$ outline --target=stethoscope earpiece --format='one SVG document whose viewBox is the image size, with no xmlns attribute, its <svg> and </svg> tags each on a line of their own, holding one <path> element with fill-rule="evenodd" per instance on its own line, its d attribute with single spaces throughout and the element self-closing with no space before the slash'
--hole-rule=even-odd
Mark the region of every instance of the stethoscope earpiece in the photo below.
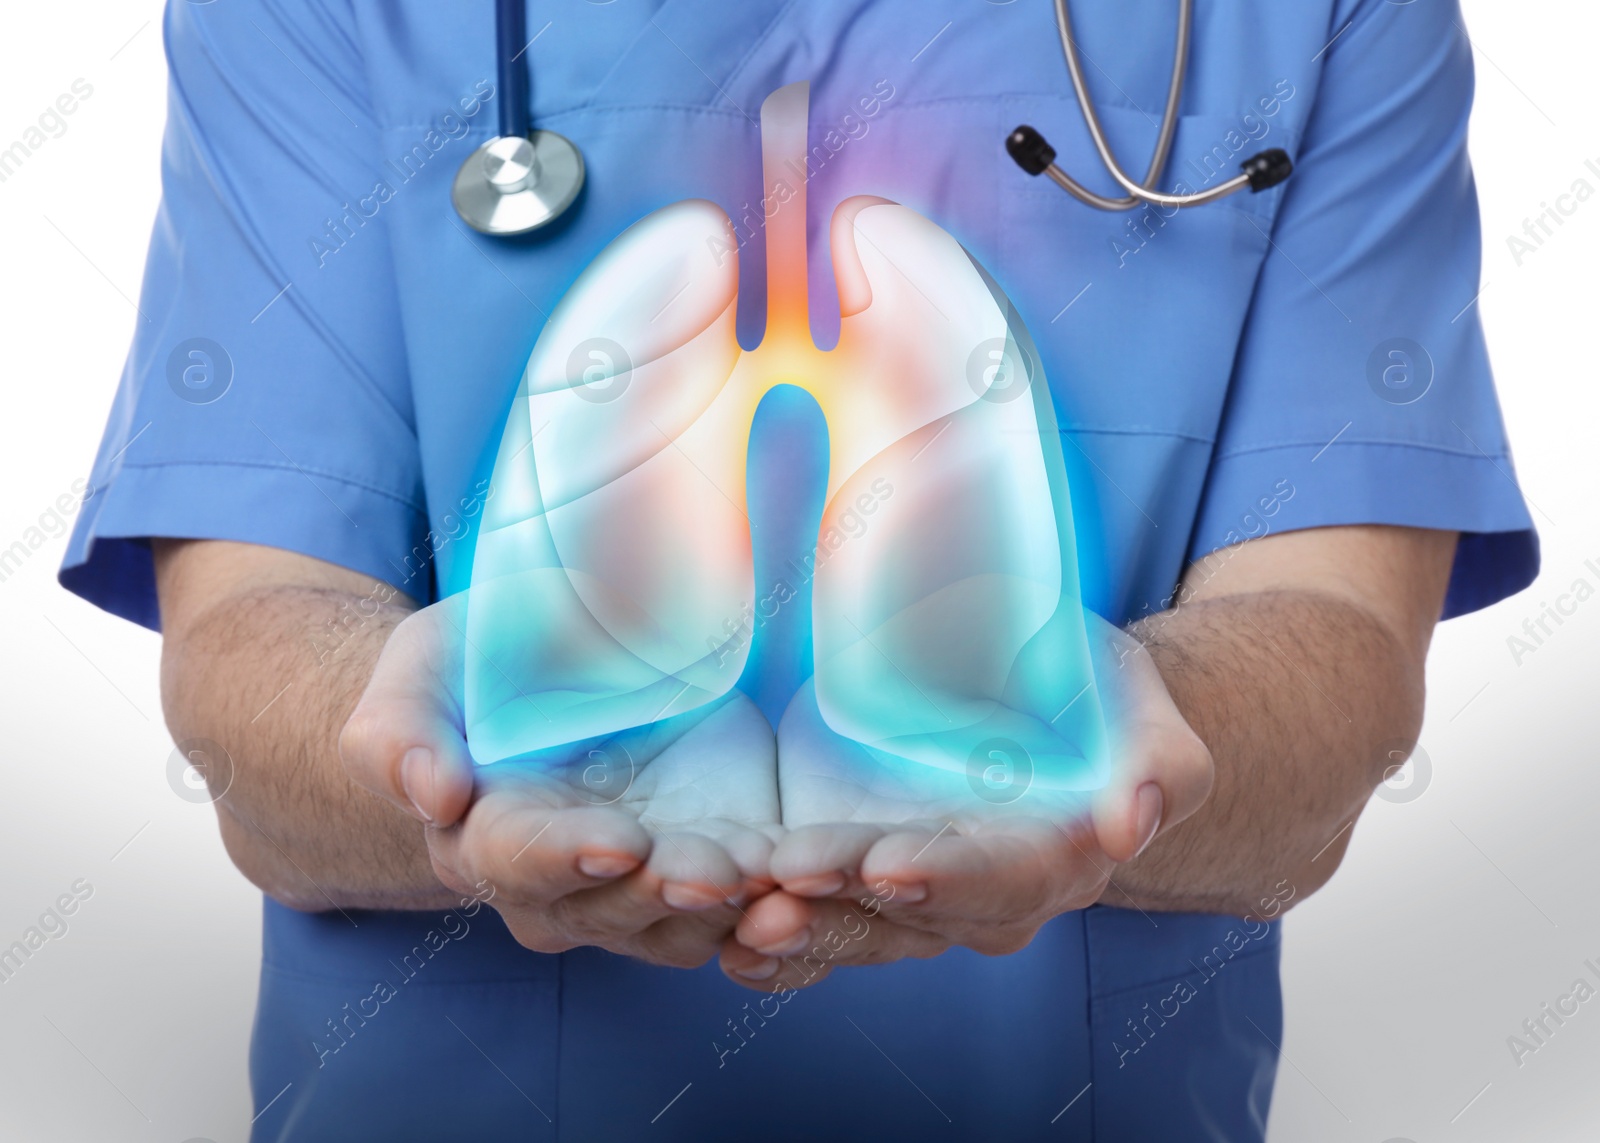
<svg viewBox="0 0 1600 1143">
<path fill-rule="evenodd" d="M 1019 125 L 1006 139 L 1006 149 L 1018 166 L 1030 175 L 1036 176 L 1043 173 L 1054 163 L 1056 152 L 1036 129 L 1027 125 Z"/>
<path fill-rule="evenodd" d="M 1278 148 L 1272 148 L 1254 155 L 1241 165 L 1252 191 L 1258 193 L 1283 183 L 1293 172 L 1293 163 L 1286 151 Z"/>
</svg>

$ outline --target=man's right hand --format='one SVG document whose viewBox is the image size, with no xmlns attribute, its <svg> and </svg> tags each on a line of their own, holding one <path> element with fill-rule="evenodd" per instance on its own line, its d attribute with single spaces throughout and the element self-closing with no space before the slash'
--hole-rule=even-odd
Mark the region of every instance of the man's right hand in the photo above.
<svg viewBox="0 0 1600 1143">
<path fill-rule="evenodd" d="M 485 882 L 495 890 L 491 899 L 521 944 L 545 953 L 591 944 L 656 963 L 687 967 L 709 961 L 744 914 L 742 905 L 771 889 L 767 860 L 780 833 L 774 736 L 762 714 L 738 691 L 706 707 L 606 739 L 547 751 L 535 758 L 478 768 L 466 752 L 461 699 L 466 605 L 464 594 L 411 614 L 395 628 L 381 653 L 371 681 L 340 736 L 340 753 L 350 777 L 424 822 L 434 871 L 447 886 L 468 894 Z"/>
</svg>

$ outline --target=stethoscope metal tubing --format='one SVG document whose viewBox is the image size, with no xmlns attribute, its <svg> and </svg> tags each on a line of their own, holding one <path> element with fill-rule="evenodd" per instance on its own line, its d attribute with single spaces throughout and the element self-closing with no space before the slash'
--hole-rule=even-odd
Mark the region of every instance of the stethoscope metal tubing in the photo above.
<svg viewBox="0 0 1600 1143">
<path fill-rule="evenodd" d="M 1184 207 L 1209 203 L 1248 187 L 1258 191 L 1277 185 L 1293 170 L 1287 153 L 1273 148 L 1246 161 L 1243 173 L 1204 191 L 1186 194 L 1170 194 L 1153 189 L 1166 166 L 1178 122 L 1192 32 L 1192 0 L 1180 0 L 1175 52 L 1164 111 L 1151 163 L 1144 179 L 1138 183 L 1122 169 L 1109 145 L 1084 76 L 1072 24 L 1068 0 L 1053 0 L 1058 33 L 1077 102 L 1098 156 L 1112 177 L 1128 194 L 1122 198 L 1099 195 L 1080 184 L 1054 161 L 1055 153 L 1034 129 L 1020 126 L 1007 143 L 1013 157 L 1029 174 L 1045 174 L 1063 189 L 1086 204 L 1107 211 L 1126 211 L 1141 205 Z"/>
<path fill-rule="evenodd" d="M 1113 175 L 1130 193 L 1128 197 L 1112 198 L 1100 195 L 1084 187 L 1053 162 L 1045 173 L 1061 187 L 1087 204 L 1106 211 L 1126 211 L 1150 201 L 1146 188 L 1159 179 L 1165 167 L 1176 130 L 1186 72 L 1192 17 L 1192 0 L 1180 0 L 1174 60 L 1161 125 L 1149 168 L 1142 184 L 1135 184 L 1122 173 L 1106 141 L 1085 82 L 1073 32 L 1067 0 L 1054 0 L 1057 28 L 1077 101 L 1084 112 L 1085 123 L 1100 155 Z"/>
</svg>

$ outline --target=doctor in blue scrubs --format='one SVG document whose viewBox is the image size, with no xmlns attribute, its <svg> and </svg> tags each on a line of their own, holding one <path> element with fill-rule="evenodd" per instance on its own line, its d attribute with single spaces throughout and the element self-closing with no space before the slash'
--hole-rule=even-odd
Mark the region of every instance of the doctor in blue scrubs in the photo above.
<svg viewBox="0 0 1600 1143">
<path fill-rule="evenodd" d="M 172 734 L 207 770 L 229 856 L 265 892 L 262 978 L 250 1060 L 257 1140 L 1261 1140 L 1283 1034 L 1278 918 L 1333 873 L 1365 799 L 1415 741 L 1432 626 L 1520 590 L 1537 572 L 1537 540 L 1514 480 L 1476 309 L 1480 228 L 1465 144 L 1473 62 L 1454 0 L 1198 1 L 1184 101 L 1163 186 L 1203 191 L 1267 146 L 1294 157 L 1288 183 L 1195 208 L 1096 212 L 1011 164 L 1002 142 L 1023 121 L 1048 133 L 1067 171 L 1110 195 L 1075 103 L 1045 0 L 529 1 L 533 119 L 583 148 L 588 184 L 566 219 L 532 238 L 498 241 L 465 228 L 450 205 L 456 167 L 494 131 L 497 98 L 492 5 L 421 0 L 172 0 L 165 23 L 171 78 L 163 180 L 135 338 L 60 580 L 70 591 L 165 635 L 163 691 Z M 377 670 L 414 679 L 429 656 L 418 624 L 465 587 L 494 445 L 540 325 L 583 268 L 632 221 L 683 198 L 711 199 L 736 219 L 762 192 L 757 110 L 768 93 L 809 80 L 812 142 L 827 150 L 809 188 L 814 332 L 824 346 L 837 334 L 825 221 L 841 198 L 872 193 L 910 206 L 957 238 L 1004 288 L 1039 348 L 1063 433 L 1088 606 L 1136 634 L 1214 776 L 1208 800 L 1180 822 L 1160 787 L 1133 800 L 1124 843 L 1086 854 L 1069 838 L 941 838 L 914 885 L 849 843 L 804 878 L 738 872 L 730 905 L 630 834 L 597 853 L 568 819 L 535 840 L 538 811 L 407 739 L 437 694 L 380 694 L 393 725 L 338 739 Z M 1073 17 L 1101 118 L 1123 165 L 1140 170 L 1154 143 L 1173 50 L 1174 0 L 1077 0 Z M 780 397 L 763 406 L 752 434 L 751 512 L 773 523 L 757 554 L 758 578 L 782 566 L 820 505 L 784 495 L 822 480 L 802 470 L 820 427 L 814 406 Z M 772 717 L 811 673 L 802 598 L 758 641 L 742 689 Z M 760 340 L 764 251 L 741 249 L 741 342 Z M 849 906 L 872 921 L 801 976 L 773 963 L 846 923 Z M 870 836 L 903 844 L 909 825 L 889 823 Z"/>
</svg>

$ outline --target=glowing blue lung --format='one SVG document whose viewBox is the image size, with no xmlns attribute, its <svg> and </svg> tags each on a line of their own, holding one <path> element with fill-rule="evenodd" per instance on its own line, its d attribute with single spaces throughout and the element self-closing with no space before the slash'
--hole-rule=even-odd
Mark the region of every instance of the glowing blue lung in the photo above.
<svg viewBox="0 0 1600 1143">
<path fill-rule="evenodd" d="M 886 755 L 956 770 L 997 739 L 1024 749 L 1043 784 L 1084 789 L 1104 779 L 1105 734 L 1086 644 L 1068 493 L 1052 405 L 1037 354 L 1001 289 L 946 232 L 907 208 L 868 196 L 843 201 L 832 216 L 831 249 L 842 315 L 838 345 L 824 353 L 811 342 L 806 311 L 805 187 L 784 182 L 805 142 L 805 85 L 775 92 L 762 110 L 769 197 L 784 203 L 768 220 L 768 321 L 763 343 L 743 351 L 734 337 L 739 265 L 731 225 L 718 206 L 695 200 L 664 207 L 621 234 L 580 277 L 540 335 L 509 413 L 477 547 L 468 607 L 466 717 L 473 755 L 485 763 L 628 729 L 694 709 L 728 693 L 749 653 L 736 621 L 756 604 L 745 490 L 746 444 L 756 406 L 775 385 L 794 384 L 814 396 L 828 423 L 827 494 L 815 557 L 813 624 L 816 704 L 829 727 Z"/>
</svg>

